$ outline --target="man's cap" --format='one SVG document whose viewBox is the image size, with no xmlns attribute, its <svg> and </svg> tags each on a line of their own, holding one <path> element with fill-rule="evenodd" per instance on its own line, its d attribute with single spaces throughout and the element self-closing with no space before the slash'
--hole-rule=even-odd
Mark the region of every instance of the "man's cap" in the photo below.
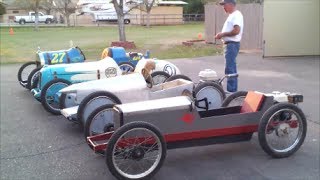
<svg viewBox="0 0 320 180">
<path fill-rule="evenodd" d="M 221 5 L 223 5 L 229 3 L 236 4 L 236 0 L 223 0 L 218 3 Z"/>
</svg>

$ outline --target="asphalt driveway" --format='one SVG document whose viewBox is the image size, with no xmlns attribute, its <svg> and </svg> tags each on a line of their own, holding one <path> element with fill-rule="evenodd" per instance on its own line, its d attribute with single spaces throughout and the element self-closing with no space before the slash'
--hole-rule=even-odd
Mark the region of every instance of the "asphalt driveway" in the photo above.
<svg viewBox="0 0 320 180">
<path fill-rule="evenodd" d="M 255 90 L 263 92 L 280 91 L 287 91 L 300 93 L 304 94 L 304 101 L 300 106 L 308 118 L 308 130 L 306 140 L 298 152 L 289 158 L 281 159 L 273 159 L 265 154 L 258 144 L 257 134 L 248 142 L 169 150 L 164 165 L 153 179 L 160 180 L 187 180 L 238 179 L 319 179 L 320 168 L 319 125 L 319 66 L 319 57 L 279 58 L 262 59 L 260 54 L 241 54 L 238 59 L 239 68 L 239 90 Z M 1 132 L 1 175 L 0 179 L 113 179 L 106 166 L 104 157 L 94 154 L 86 144 L 81 128 L 67 121 L 61 116 L 54 116 L 46 112 L 42 107 L 40 103 L 33 99 L 32 95 L 18 84 L 16 75 L 20 65 L 2 65 L 1 70 Z M 190 76 L 196 83 L 198 80 L 198 71 L 208 68 L 215 69 L 221 76 L 224 71 L 224 60 L 221 56 L 190 59 L 182 59 L 172 60 L 184 74 Z"/>
</svg>

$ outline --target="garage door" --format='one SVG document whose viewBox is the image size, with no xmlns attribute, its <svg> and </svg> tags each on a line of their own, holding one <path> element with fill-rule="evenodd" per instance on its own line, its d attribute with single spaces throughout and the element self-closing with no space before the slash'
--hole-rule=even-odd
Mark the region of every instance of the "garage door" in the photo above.
<svg viewBox="0 0 320 180">
<path fill-rule="evenodd" d="M 292 56 L 315 55 L 320 55 L 319 36 L 320 32 L 319 27 L 320 18 L 319 9 L 319 0 L 264 0 L 264 14 L 263 37 L 264 42 L 263 49 L 265 57 L 272 56 Z"/>
</svg>

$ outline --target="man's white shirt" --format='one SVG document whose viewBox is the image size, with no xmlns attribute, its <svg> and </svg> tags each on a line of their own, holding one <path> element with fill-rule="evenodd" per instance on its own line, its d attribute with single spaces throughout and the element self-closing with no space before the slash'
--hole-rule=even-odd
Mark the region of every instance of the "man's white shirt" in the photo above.
<svg viewBox="0 0 320 180">
<path fill-rule="evenodd" d="M 229 14 L 229 15 L 223 26 L 222 31 L 222 33 L 227 32 L 231 32 L 234 28 L 235 25 L 238 25 L 240 27 L 240 31 L 238 35 L 230 37 L 222 37 L 223 41 L 231 41 L 240 42 L 242 37 L 243 29 L 243 16 L 241 12 L 237 10 L 236 10 L 231 14 Z"/>
</svg>

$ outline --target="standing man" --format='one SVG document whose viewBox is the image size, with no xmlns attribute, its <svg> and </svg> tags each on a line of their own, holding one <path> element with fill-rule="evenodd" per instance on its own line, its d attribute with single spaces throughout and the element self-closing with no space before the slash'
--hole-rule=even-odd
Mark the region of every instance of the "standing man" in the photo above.
<svg viewBox="0 0 320 180">
<path fill-rule="evenodd" d="M 219 4 L 223 6 L 225 11 L 229 15 L 223 26 L 222 31 L 215 36 L 216 39 L 221 39 L 224 45 L 224 54 L 226 62 L 225 67 L 225 74 L 232 74 L 237 73 L 236 58 L 239 52 L 241 37 L 242 39 L 243 27 L 243 16 L 241 12 L 237 10 L 236 9 L 236 0 L 222 0 Z M 232 77 L 227 80 L 227 91 L 232 92 L 236 92 L 237 90 L 238 85 L 238 81 L 237 77 Z"/>
</svg>

